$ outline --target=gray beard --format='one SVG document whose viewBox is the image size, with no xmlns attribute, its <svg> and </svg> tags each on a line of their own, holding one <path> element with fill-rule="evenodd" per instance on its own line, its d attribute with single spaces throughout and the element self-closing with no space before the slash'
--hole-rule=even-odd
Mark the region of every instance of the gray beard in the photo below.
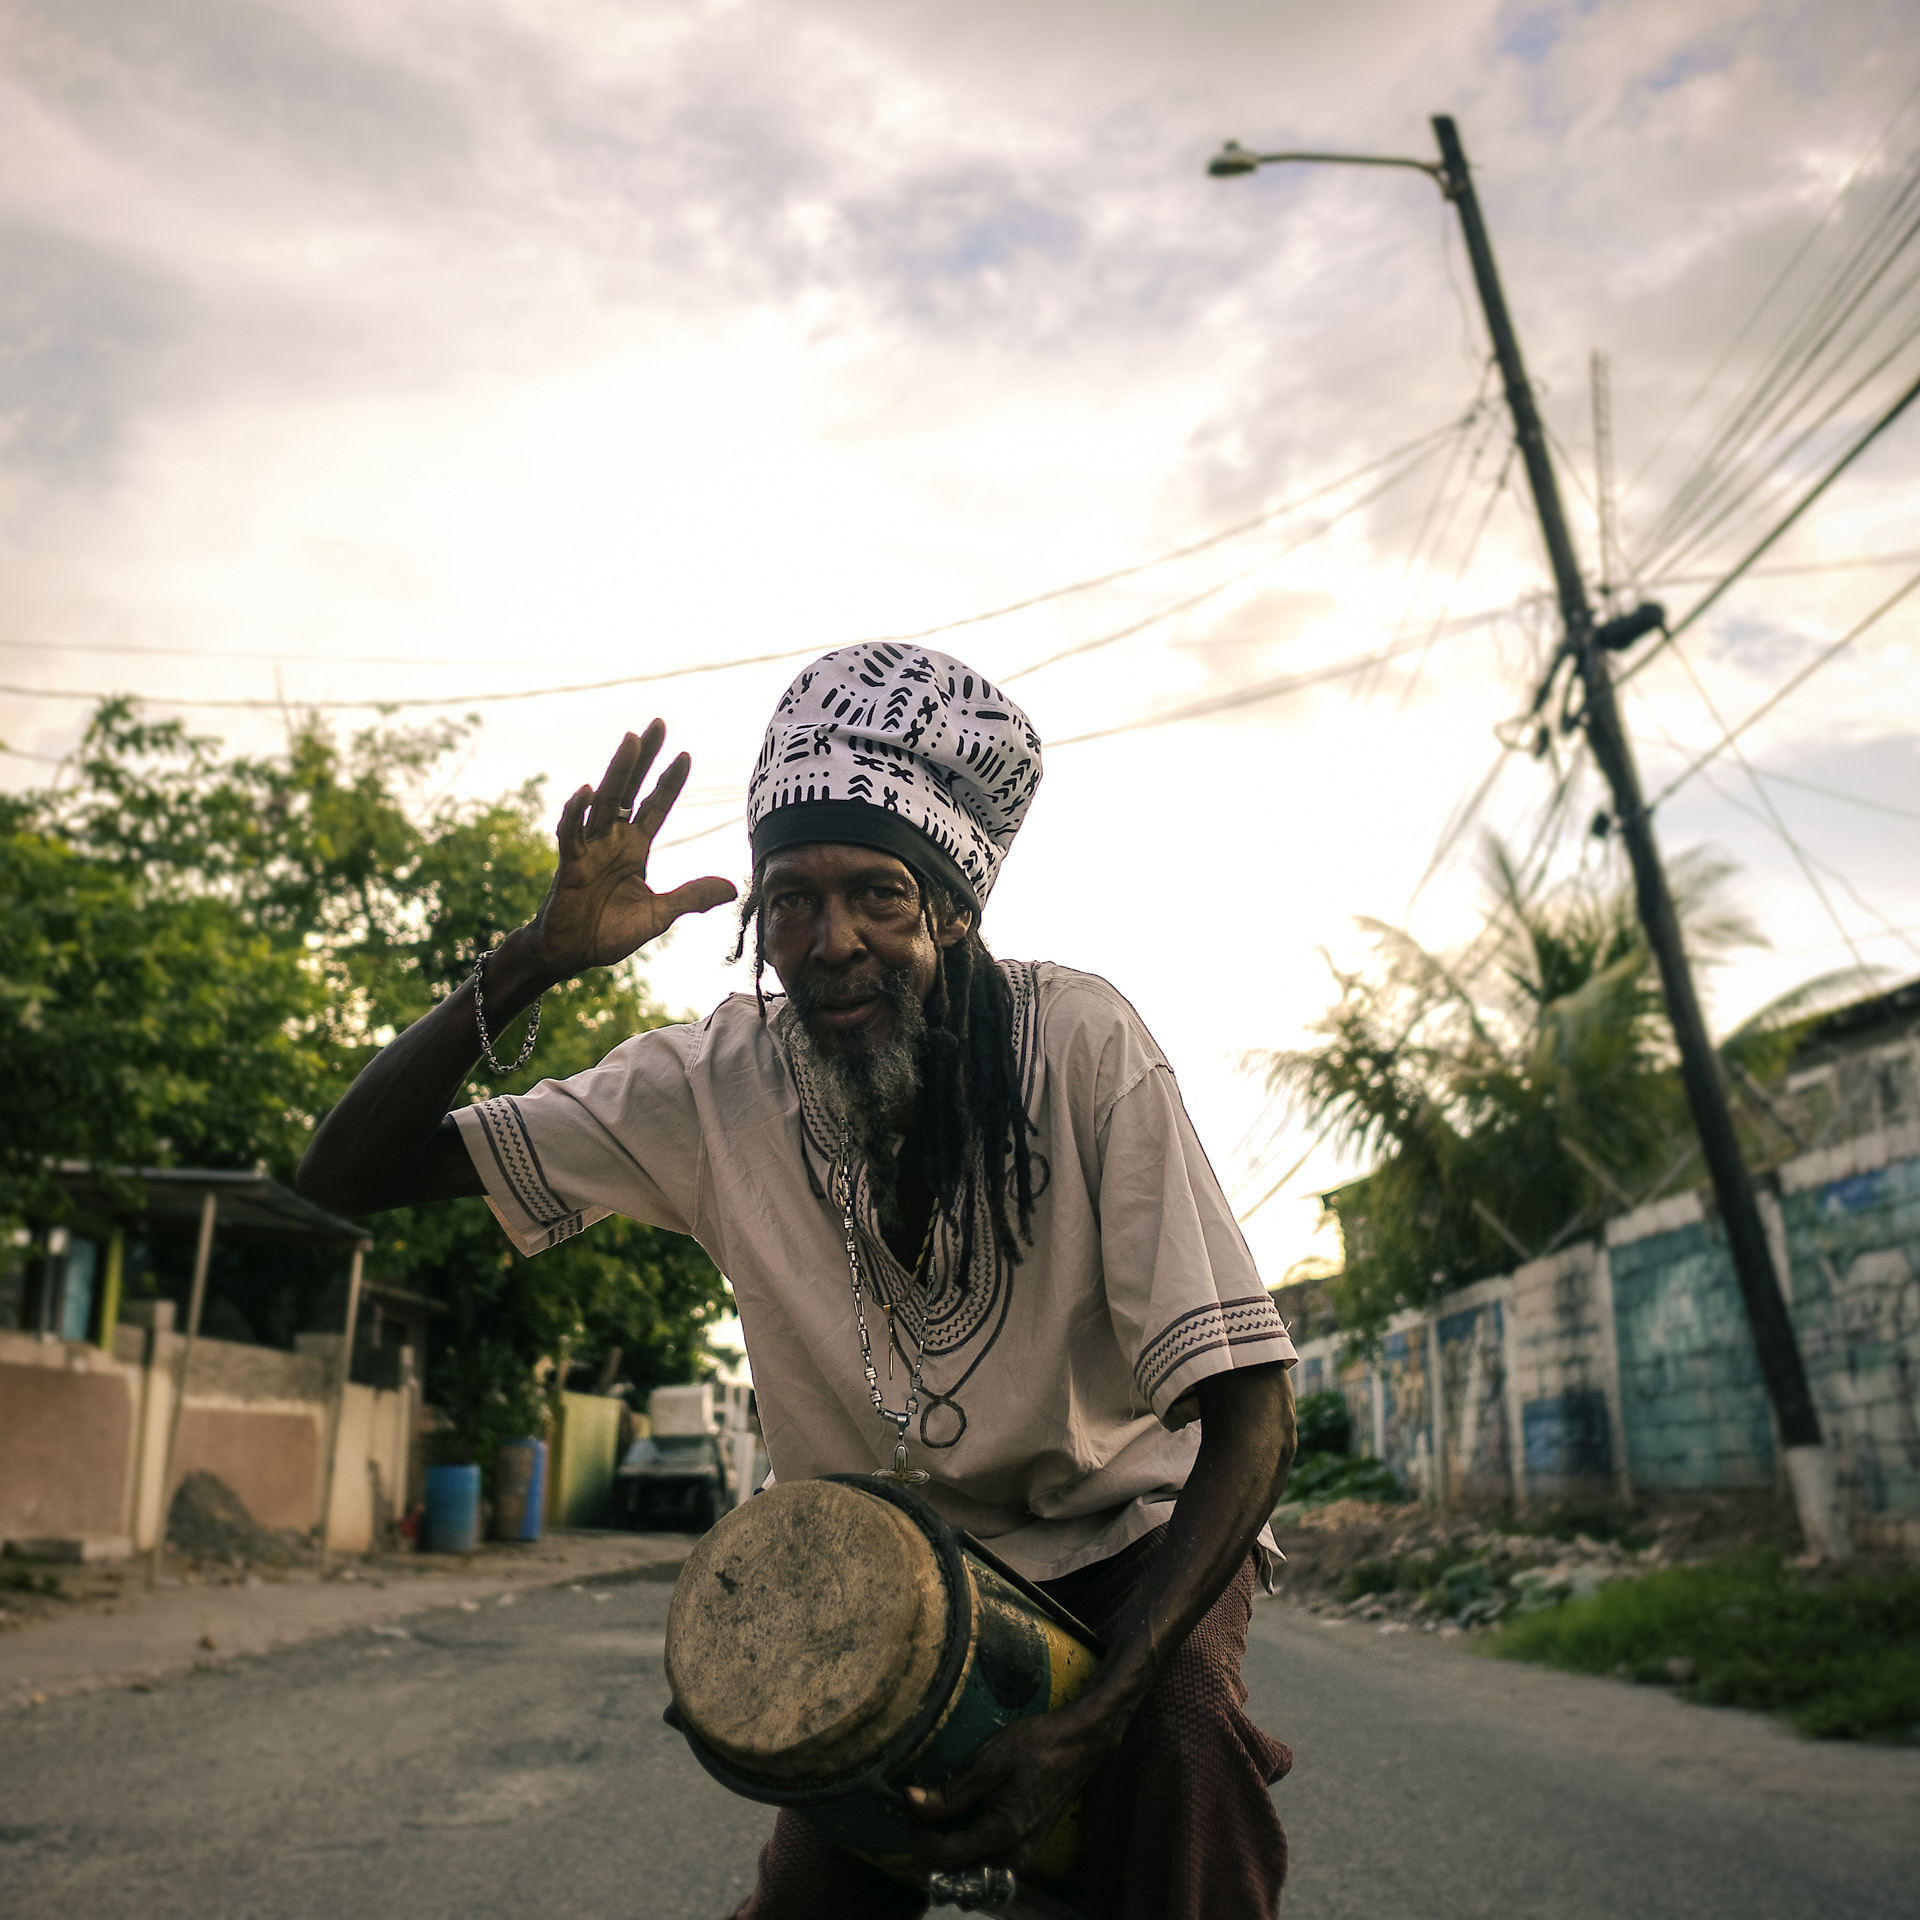
<svg viewBox="0 0 1920 1920">
<path fill-rule="evenodd" d="M 786 1024 L 789 1041 L 808 1062 L 830 1115 L 848 1135 L 866 1162 L 875 1209 L 883 1228 L 891 1232 L 899 1226 L 898 1169 L 892 1114 L 915 1099 L 923 1083 L 920 1061 L 927 1025 L 923 1006 L 904 971 L 884 975 L 880 987 L 894 1010 L 893 1037 L 884 1048 L 830 1054 L 820 1047 L 803 1019 L 811 998 L 803 990 L 789 995 L 793 1015 Z"/>
</svg>

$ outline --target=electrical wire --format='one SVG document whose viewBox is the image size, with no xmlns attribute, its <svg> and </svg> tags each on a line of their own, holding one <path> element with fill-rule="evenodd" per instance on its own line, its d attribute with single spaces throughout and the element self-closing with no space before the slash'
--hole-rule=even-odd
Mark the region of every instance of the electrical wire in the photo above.
<svg viewBox="0 0 1920 1920">
<path fill-rule="evenodd" d="M 1813 406 L 1822 390 L 1845 370 L 1901 305 L 1915 283 L 1912 276 L 1898 285 L 1861 321 L 1862 310 L 1920 233 L 1920 149 L 1910 154 L 1879 208 L 1869 216 L 1866 231 L 1836 272 L 1826 275 L 1811 291 L 1771 352 L 1756 369 L 1648 532 L 1640 557 L 1643 568 L 1675 564 L 1683 549 L 1703 538 L 1795 451 L 1807 435 L 1755 471 L 1764 440 L 1791 435 L 1796 421 Z"/>
<path fill-rule="evenodd" d="M 1893 131 L 1920 97 L 1920 82 L 1916 83 L 1814 224 L 1754 308 L 1717 363 L 1697 387 L 1666 432 L 1629 480 L 1626 493 L 1632 493 L 1682 428 L 1791 277 L 1891 137 Z"/>
<path fill-rule="evenodd" d="M 1728 751 L 1732 753 L 1765 811 L 1766 821 L 1791 853 L 1836 930 L 1848 944 L 1857 965 L 1865 970 L 1866 962 L 1815 873 L 1808 854 L 1790 832 L 1771 797 L 1752 770 L 1743 751 L 1731 735 L 1716 703 L 1695 669 L 1687 649 L 1676 647 L 1674 651 Z M 1639 689 L 1643 705 L 1650 705 L 1643 689 Z"/>
<path fill-rule="evenodd" d="M 1273 679 L 1245 689 L 1184 705 L 1175 709 L 1048 742 L 1047 752 L 1109 738 L 1232 711 L 1367 671 L 1382 662 L 1415 653 L 1430 643 L 1423 639 L 1383 648 L 1323 667 Z"/>
<path fill-rule="evenodd" d="M 1759 474 L 1697 525 L 1691 533 L 1662 556 L 1662 565 L 1680 567 L 1703 547 L 1733 514 L 1760 503 L 1757 499 L 1770 477 L 1776 479 L 1770 497 L 1775 501 L 1792 486 L 1792 476 L 1784 470 L 1823 427 L 1916 340 L 1920 340 L 1920 321 L 1916 321 L 1886 352 L 1831 401 L 1827 407 L 1774 456 L 1768 470 Z M 1920 271 L 1909 281 L 1909 286 L 1920 285 Z"/>
<path fill-rule="evenodd" d="M 978 624 L 1136 576 L 1211 549 L 1294 512 L 1385 467 L 1405 460 L 1410 473 L 1451 437 L 1469 430 L 1480 410 L 1479 401 L 1467 413 L 1259 515 L 1145 561 L 1051 589 L 1002 606 L 909 633 L 872 636 L 858 644 L 907 643 Z M 814 649 L 803 648 L 669 668 L 589 682 L 518 690 L 439 696 L 303 701 L 295 703 L 305 711 L 349 711 L 463 707 L 587 693 L 808 658 Z M 1110 645 L 1211 596 L 1282 556 L 1274 553 L 1238 574 L 1112 634 L 1067 649 L 1024 670 L 1030 673 L 1062 659 Z M 278 699 L 139 695 L 158 704 L 227 710 L 281 710 L 287 703 Z M 103 692 L 0 685 L 0 693 L 23 697 L 97 702 L 117 695 Z M 1336 514 L 1330 525 L 1378 497 L 1406 475 L 1399 471 L 1378 489 Z M 54 643 L 3 642 L 14 648 L 45 646 L 56 651 Z M 339 656 L 317 656 L 330 664 L 346 664 Z M 117 649 L 75 647 L 72 651 L 113 651 Z M 208 655 L 198 657 L 275 657 Z"/>
<path fill-rule="evenodd" d="M 1731 794 L 1710 774 L 1701 776 L 1720 801 L 1776 834 L 1796 857 L 1842 936 L 1830 945 L 1845 945 L 1861 972 L 1870 975 L 1874 970 L 1862 955 L 1856 936 L 1840 922 L 1808 868 L 1816 867 L 1842 886 L 1862 912 L 1881 923 L 1882 933 L 1864 935 L 1866 939 L 1894 938 L 1920 958 L 1920 948 L 1910 936 L 1914 928 L 1897 926 L 1890 918 L 1862 897 L 1857 888 L 1844 872 L 1807 851 L 1774 819 Z"/>
<path fill-rule="evenodd" d="M 1409 677 L 1395 712 L 1396 718 L 1404 713 L 1422 679 L 1433 644 L 1441 635 L 1460 585 L 1471 566 L 1494 511 L 1505 492 L 1516 448 L 1510 443 L 1490 489 L 1480 517 L 1473 529 L 1464 552 L 1412 673 Z"/>
<path fill-rule="evenodd" d="M 1002 678 L 1003 684 L 1028 677 L 1057 664 L 1107 648 L 1209 600 L 1317 540 L 1342 521 L 1383 497 L 1418 469 L 1442 443 L 1435 440 L 1373 489 L 1346 505 L 1316 527 L 1222 579 L 1111 632 L 1067 646 Z M 1333 483 L 1310 498 L 1332 490 L 1341 483 Z"/>
<path fill-rule="evenodd" d="M 1728 730 L 1721 741 L 1701 755 L 1672 780 L 1648 803 L 1647 812 L 1653 811 L 1803 683 L 1920 587 L 1920 572 L 1916 574 L 1838 640 L 1822 651 L 1813 661 L 1787 681 L 1736 726 Z M 1619 684 L 1625 684 L 1628 676 L 1622 676 Z"/>
<path fill-rule="evenodd" d="M 1619 676 L 1616 684 L 1624 684 L 1638 674 L 1668 646 L 1685 633 L 1750 570 L 1754 562 L 1784 536 L 1884 431 L 1891 427 L 1920 395 L 1920 378 L 1916 378 L 1839 456 L 1781 520 L 1674 625 Z"/>
<path fill-rule="evenodd" d="M 1920 823 L 1920 811 L 1904 808 L 1764 768 L 1754 768 L 1759 777 L 1858 807 Z"/>
<path fill-rule="evenodd" d="M 1920 549 L 1895 554 L 1860 556 L 1844 560 L 1782 564 L 1770 567 L 1753 567 L 1747 570 L 1749 577 L 1758 578 L 1792 577 L 1861 570 L 1920 562 Z M 1645 577 L 1644 586 L 1705 585 L 1717 584 L 1723 576 L 1716 571 L 1691 574 L 1658 574 Z"/>
</svg>

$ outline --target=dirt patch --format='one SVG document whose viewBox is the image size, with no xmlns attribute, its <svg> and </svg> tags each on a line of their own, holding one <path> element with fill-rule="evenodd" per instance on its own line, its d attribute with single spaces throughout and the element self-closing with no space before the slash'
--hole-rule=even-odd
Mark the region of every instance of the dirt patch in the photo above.
<svg viewBox="0 0 1920 1920">
<path fill-rule="evenodd" d="M 234 1490 L 214 1474 L 200 1470 L 185 1477 L 168 1512 L 167 1546 L 189 1561 L 224 1562 L 231 1566 L 289 1567 L 310 1556 L 312 1544 L 298 1532 L 265 1528 L 257 1523 Z"/>
<path fill-rule="evenodd" d="M 1793 1551 L 1798 1543 L 1790 1519 L 1771 1497 L 1716 1496 L 1689 1500 L 1642 1501 L 1599 1509 L 1542 1511 L 1524 1517 L 1439 1511 L 1413 1504 L 1384 1505 L 1348 1500 L 1290 1515 L 1275 1534 L 1287 1559 L 1277 1582 L 1279 1593 L 1312 1611 L 1474 1630 L 1523 1603 L 1530 1609 L 1667 1566 L 1703 1564 L 1756 1545 Z"/>
</svg>

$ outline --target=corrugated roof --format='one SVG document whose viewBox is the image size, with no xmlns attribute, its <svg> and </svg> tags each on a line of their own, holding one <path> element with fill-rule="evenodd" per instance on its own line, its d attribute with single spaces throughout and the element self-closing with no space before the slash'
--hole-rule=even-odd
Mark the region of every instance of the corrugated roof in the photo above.
<svg viewBox="0 0 1920 1920">
<path fill-rule="evenodd" d="M 91 1168 L 68 1162 L 57 1171 L 58 1183 L 80 1207 L 126 1221 L 191 1231 L 197 1228 L 205 1195 L 216 1196 L 216 1238 L 370 1250 L 373 1244 L 362 1225 L 325 1211 L 270 1177 L 252 1172 L 175 1168 L 117 1168 L 110 1171 L 115 1181 L 138 1182 L 145 1204 L 137 1207 L 118 1197 Z"/>
</svg>

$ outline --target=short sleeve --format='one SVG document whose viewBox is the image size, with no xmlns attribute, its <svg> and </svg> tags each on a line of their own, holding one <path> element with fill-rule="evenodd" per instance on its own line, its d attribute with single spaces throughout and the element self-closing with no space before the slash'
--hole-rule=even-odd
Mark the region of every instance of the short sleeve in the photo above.
<svg viewBox="0 0 1920 1920">
<path fill-rule="evenodd" d="M 596 1067 L 568 1079 L 543 1081 L 525 1094 L 496 1096 L 452 1115 L 484 1185 L 488 1203 L 513 1245 L 528 1256 L 547 1249 L 614 1212 L 682 1234 L 694 1232 L 702 1161 L 699 1121 L 688 1073 L 701 1030 L 675 1025 L 640 1034 L 616 1047 Z"/>
<path fill-rule="evenodd" d="M 1191 1124 L 1170 1069 L 1162 1063 L 1150 1067 L 1114 1101 L 1105 1134 L 1100 1187 L 1101 1252 L 1111 1317 L 1141 1398 L 1168 1428 L 1179 1428 L 1198 1416 L 1194 1387 L 1216 1373 L 1274 1363 L 1290 1364 L 1298 1357 Z"/>
</svg>

